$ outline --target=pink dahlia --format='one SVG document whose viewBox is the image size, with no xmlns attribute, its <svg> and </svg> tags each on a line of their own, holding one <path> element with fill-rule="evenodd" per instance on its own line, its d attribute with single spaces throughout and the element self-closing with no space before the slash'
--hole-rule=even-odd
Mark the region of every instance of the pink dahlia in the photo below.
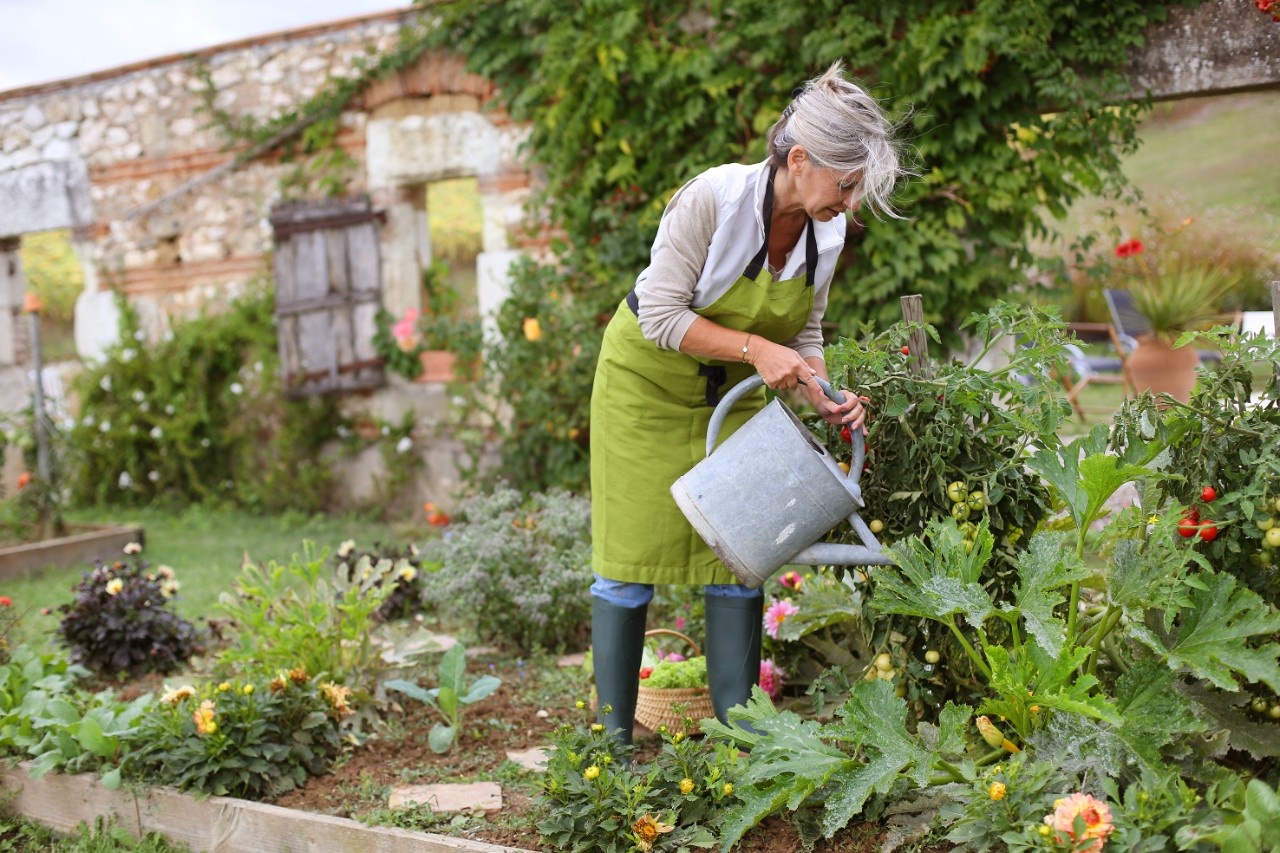
<svg viewBox="0 0 1280 853">
<path fill-rule="evenodd" d="M 764 630 L 772 639 L 777 639 L 783 622 L 789 617 L 799 613 L 799 608 L 789 599 L 775 599 L 769 606 L 764 615 Z"/>
<path fill-rule="evenodd" d="M 780 698 L 782 685 L 786 674 L 781 668 L 776 665 L 772 659 L 762 659 L 760 665 L 759 686 L 774 700 Z"/>
</svg>

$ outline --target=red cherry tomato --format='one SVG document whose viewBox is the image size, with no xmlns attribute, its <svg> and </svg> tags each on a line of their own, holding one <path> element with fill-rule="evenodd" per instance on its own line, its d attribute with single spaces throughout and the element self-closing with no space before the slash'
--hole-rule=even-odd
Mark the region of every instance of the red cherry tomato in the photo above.
<svg viewBox="0 0 1280 853">
<path fill-rule="evenodd" d="M 1218 534 L 1218 530 L 1211 520 L 1201 521 L 1201 525 L 1198 531 L 1198 536 L 1203 540 L 1207 542 L 1214 540 Z"/>
<path fill-rule="evenodd" d="M 1206 486 L 1202 489 L 1201 496 L 1201 500 L 1206 503 L 1210 503 L 1216 499 L 1217 494 L 1215 489 L 1210 486 Z"/>
<path fill-rule="evenodd" d="M 852 443 L 852 434 L 851 429 L 848 425 L 844 425 L 841 429 L 840 435 L 843 441 L 850 444 Z"/>
<path fill-rule="evenodd" d="M 1193 519 L 1189 517 L 1184 517 L 1179 522 L 1177 526 L 1179 535 L 1185 538 L 1192 538 L 1197 534 L 1198 528 L 1197 522 Z"/>
<path fill-rule="evenodd" d="M 904 355 L 909 355 L 910 353 L 909 348 L 906 344 L 901 347 L 901 353 Z"/>
<path fill-rule="evenodd" d="M 1199 511 L 1194 507 L 1188 507 L 1183 514 L 1183 518 L 1192 520 L 1194 522 L 1199 522 Z"/>
</svg>

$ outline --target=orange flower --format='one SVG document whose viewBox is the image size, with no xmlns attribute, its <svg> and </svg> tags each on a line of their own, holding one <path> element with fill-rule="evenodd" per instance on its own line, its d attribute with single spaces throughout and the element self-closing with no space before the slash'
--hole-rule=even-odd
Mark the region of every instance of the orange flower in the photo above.
<svg viewBox="0 0 1280 853">
<path fill-rule="evenodd" d="M 215 703 L 211 700 L 204 700 L 196 711 L 193 712 L 193 719 L 200 734 L 211 734 L 217 732 L 217 725 L 214 719 L 216 715 L 215 708 Z"/>
<path fill-rule="evenodd" d="M 637 847 L 646 853 L 651 849 L 659 834 L 672 832 L 675 827 L 658 821 L 651 815 L 647 813 L 632 825 L 632 830 L 635 835 Z"/>
<path fill-rule="evenodd" d="M 1011 753 L 1016 753 L 1022 750 L 1006 738 L 999 728 L 994 725 L 987 716 L 979 716 L 975 721 L 978 729 L 985 742 L 993 748 L 1002 748 Z"/>
<path fill-rule="evenodd" d="M 17 482 L 17 488 L 20 490 L 26 487 L 31 482 L 31 476 L 29 472 L 23 471 L 19 476 Z"/>
<path fill-rule="evenodd" d="M 449 515 L 440 510 L 438 506 L 430 501 L 423 504 L 423 509 L 427 516 L 426 520 L 430 525 L 443 527 L 451 523 L 451 519 Z"/>
<path fill-rule="evenodd" d="M 1071 843 L 1079 853 L 1100 853 L 1114 828 L 1110 811 L 1106 803 L 1084 793 L 1075 793 L 1055 801 L 1055 812 L 1044 817 L 1044 822 L 1055 834 L 1055 840 L 1061 844 Z M 1083 819 L 1084 831 L 1080 838 L 1076 838 L 1074 825 L 1077 817 Z M 1078 843 L 1093 838 L 1093 843 L 1083 847 Z"/>
<path fill-rule="evenodd" d="M 540 322 L 537 318 L 527 317 L 523 321 L 523 333 L 527 340 L 531 342 L 536 342 L 542 338 L 542 332 Z"/>
</svg>

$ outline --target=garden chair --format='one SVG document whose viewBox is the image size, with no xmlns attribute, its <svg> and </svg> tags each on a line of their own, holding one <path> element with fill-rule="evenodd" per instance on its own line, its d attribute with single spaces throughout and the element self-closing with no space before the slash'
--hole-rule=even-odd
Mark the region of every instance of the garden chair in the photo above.
<svg viewBox="0 0 1280 853">
<path fill-rule="evenodd" d="M 1077 322 L 1068 324 L 1068 330 L 1080 341 L 1109 346 L 1114 355 L 1089 355 L 1077 344 L 1071 343 L 1064 345 L 1068 371 L 1057 376 L 1076 415 L 1082 423 L 1088 423 L 1088 414 L 1079 397 L 1085 388 L 1094 383 L 1105 384 L 1122 384 L 1122 395 L 1128 396 L 1131 388 L 1125 366 L 1127 353 L 1114 327 L 1110 323 Z"/>
<path fill-rule="evenodd" d="M 1274 338 L 1276 333 L 1274 312 L 1270 311 L 1245 311 L 1240 314 L 1240 330 L 1242 334 L 1254 334 L 1261 333 Z"/>
</svg>

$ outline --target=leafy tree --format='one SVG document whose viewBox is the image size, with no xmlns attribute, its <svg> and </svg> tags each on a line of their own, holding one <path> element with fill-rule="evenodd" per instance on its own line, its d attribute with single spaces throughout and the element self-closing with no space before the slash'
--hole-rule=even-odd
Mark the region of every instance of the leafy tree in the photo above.
<svg viewBox="0 0 1280 853">
<path fill-rule="evenodd" d="M 684 182 L 712 164 L 762 159 L 765 132 L 797 86 L 839 58 L 882 99 L 914 152 L 918 178 L 905 183 L 898 202 L 907 219 L 851 223 L 848 245 L 832 293 L 828 317 L 843 335 L 896 320 L 900 294 L 923 294 L 927 321 L 946 328 L 945 318 L 964 317 L 1025 286 L 1028 270 L 1046 262 L 1033 256 L 1026 238 L 1047 233 L 1044 211 L 1059 217 L 1081 193 L 1113 193 L 1121 188 L 1120 156 L 1136 147 L 1135 128 L 1145 105 L 1127 100 L 1126 49 L 1141 44 L 1144 27 L 1163 18 L 1168 4 L 1122 0 L 1106 4 L 1052 0 L 881 0 L 851 4 L 829 0 L 807 3 L 629 0 L 475 0 L 431 7 L 441 17 L 434 43 L 465 55 L 468 67 L 498 84 L 497 102 L 516 120 L 532 122 L 528 156 L 546 182 L 538 202 L 565 237 L 552 272 L 525 266 L 512 284 L 515 303 L 534 303 L 550 277 L 575 306 L 574 339 L 544 339 L 536 350 L 499 353 L 504 396 L 516 413 L 504 442 L 504 472 L 527 483 L 568 485 L 585 480 L 585 453 L 564 453 L 564 447 L 585 443 L 586 412 L 563 397 L 586 399 L 588 385 L 547 393 L 555 365 L 565 365 L 571 347 L 595 336 L 612 311 L 642 266 L 665 201 Z M 515 306 L 499 322 L 508 340 L 521 334 Z M 551 419 L 567 429 L 541 429 Z"/>
</svg>

